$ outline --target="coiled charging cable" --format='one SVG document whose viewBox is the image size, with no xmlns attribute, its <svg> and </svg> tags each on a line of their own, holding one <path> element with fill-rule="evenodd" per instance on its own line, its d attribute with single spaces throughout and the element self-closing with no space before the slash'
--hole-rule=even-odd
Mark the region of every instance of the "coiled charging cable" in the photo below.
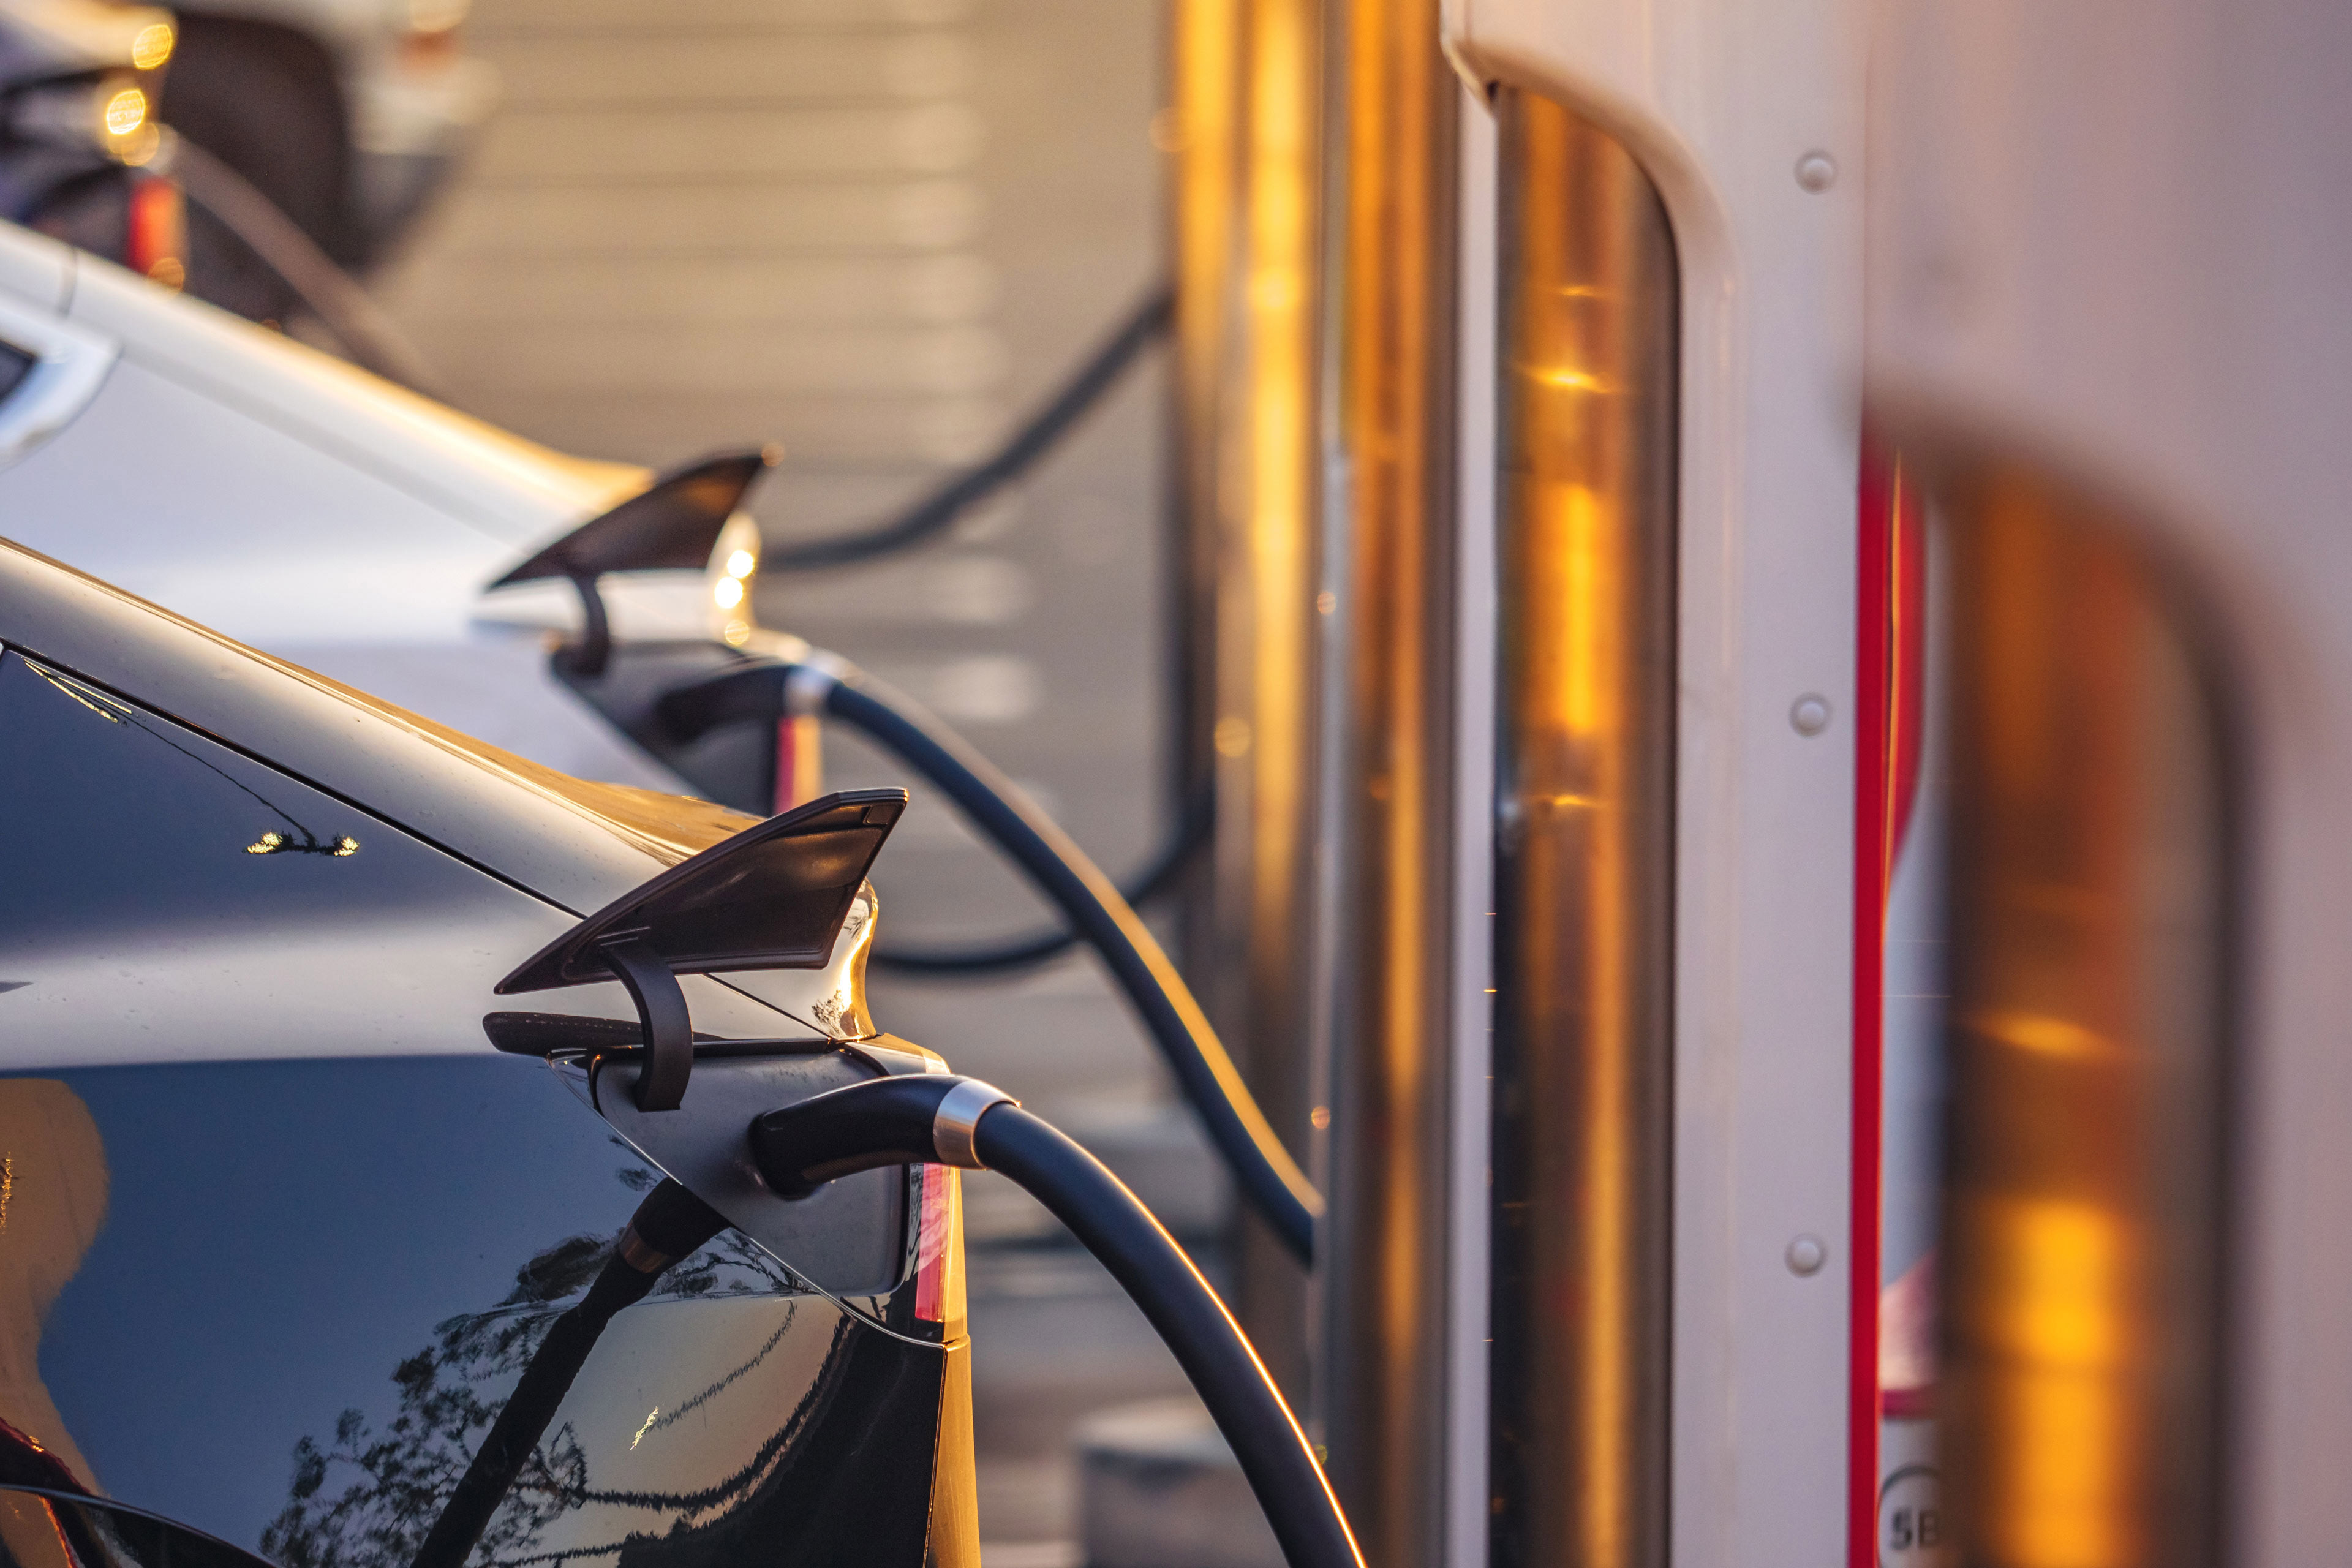
<svg viewBox="0 0 2352 1568">
<path fill-rule="evenodd" d="M 854 727 L 897 755 L 954 801 L 966 816 L 1019 865 L 1098 952 L 1143 1022 L 1247 1201 L 1301 1263 L 1312 1263 L 1314 1223 L 1324 1208 L 1321 1196 L 1276 1136 L 1189 988 L 1135 910 L 1078 846 L 983 757 L 910 701 L 835 656 L 819 652 L 799 662 L 757 661 L 667 694 L 658 704 L 660 719 L 681 744 L 728 723 L 822 714 Z"/>
<path fill-rule="evenodd" d="M 1364 1568 L 1352 1531 L 1304 1433 L 1241 1328 L 1191 1259 L 1139 1199 L 1085 1149 L 991 1085 L 950 1074 L 883 1078 L 830 1091 L 757 1118 L 749 1131 L 750 1152 L 767 1186 L 784 1198 L 804 1197 L 828 1180 L 882 1166 L 933 1163 L 1000 1172 L 1042 1202 L 1113 1275 L 1170 1347 L 1224 1436 L 1265 1514 L 1290 1568 Z"/>
</svg>

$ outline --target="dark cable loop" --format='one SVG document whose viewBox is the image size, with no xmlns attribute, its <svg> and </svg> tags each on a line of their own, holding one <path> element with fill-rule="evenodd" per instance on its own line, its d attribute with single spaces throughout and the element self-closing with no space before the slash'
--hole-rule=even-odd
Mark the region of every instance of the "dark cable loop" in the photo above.
<svg viewBox="0 0 2352 1568">
<path fill-rule="evenodd" d="M 965 949 L 897 949 L 878 947 L 869 954 L 869 963 L 887 971 L 912 973 L 980 973 L 1024 969 L 1058 956 L 1083 940 L 1078 932 L 1068 928 L 988 946 Z M 1144 907 L 1174 885 L 1181 873 L 1207 841 L 1214 824 L 1213 794 L 1204 790 L 1187 806 L 1167 843 L 1139 874 L 1120 884 L 1120 892 L 1132 906 Z"/>
<path fill-rule="evenodd" d="M 1151 1037 L 1248 1203 L 1299 1261 L 1311 1266 L 1316 1219 L 1323 1208 L 1321 1196 L 1276 1134 L 1190 990 L 1134 909 L 1077 845 L 982 756 L 907 700 L 830 655 L 813 655 L 806 664 L 754 663 L 669 692 L 656 705 L 660 720 L 681 744 L 730 722 L 771 721 L 783 712 L 816 710 L 854 726 L 899 757 L 950 797 L 972 823 L 1023 868 L 1100 955 Z"/>
<path fill-rule="evenodd" d="M 1289 1568 L 1363 1568 L 1363 1559 L 1342 1510 L 1303 1431 L 1243 1330 L 1187 1254 L 1129 1188 L 1080 1145 L 1041 1119 L 1009 1101 L 982 1111 L 972 1131 L 973 1151 L 986 1167 L 1010 1178 L 1045 1205 L 1114 1276 L 1171 1349 L 1223 1435 L 1271 1525 Z"/>
<path fill-rule="evenodd" d="M 830 538 L 768 548 L 761 563 L 765 571 L 813 571 L 856 563 L 911 547 L 946 530 L 958 517 L 1024 473 L 1107 395 L 1148 346 L 1166 331 L 1174 318 L 1174 291 L 1164 285 L 1154 289 L 1050 401 L 987 460 L 953 477 L 897 516 L 861 531 Z"/>
<path fill-rule="evenodd" d="M 164 150 L 154 167 L 177 180 L 188 199 L 212 215 L 266 267 L 275 273 L 341 344 L 351 362 L 379 376 L 431 396 L 433 379 L 418 353 L 373 299 L 268 197 L 231 166 L 191 141 L 165 128 Z"/>
<path fill-rule="evenodd" d="M 881 742 L 938 787 L 1029 875 L 1098 952 L 1160 1047 L 1187 1100 L 1228 1164 L 1243 1194 L 1302 1264 L 1312 1265 L 1314 1222 L 1322 1208 L 1321 1196 L 1282 1144 L 1184 982 L 1139 917 L 1077 845 L 1024 798 L 1014 784 L 953 733 L 927 720 L 914 703 L 859 673 L 854 681 L 835 679 L 824 695 L 824 711 Z"/>
</svg>

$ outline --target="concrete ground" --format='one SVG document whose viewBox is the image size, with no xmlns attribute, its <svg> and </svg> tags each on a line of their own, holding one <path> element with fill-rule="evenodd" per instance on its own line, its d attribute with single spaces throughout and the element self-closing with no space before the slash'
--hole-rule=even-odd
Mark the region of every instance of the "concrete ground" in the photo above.
<svg viewBox="0 0 2352 1568">
<path fill-rule="evenodd" d="M 1160 178 L 1149 132 L 1160 88 L 1158 0 L 477 0 L 467 39 L 505 76 L 506 100 L 471 164 L 379 286 L 458 405 L 562 449 L 667 467 L 726 447 L 780 441 L 786 458 L 754 508 L 772 541 L 823 535 L 886 511 L 995 439 L 1131 308 L 1158 278 Z M 1114 874 L 1147 858 L 1164 817 L 1159 365 L 1150 365 L 1019 491 L 965 521 L 943 545 L 887 563 L 765 584 L 762 617 L 841 652 L 919 695 L 1024 783 Z M 982 1522 L 989 1568 L 1055 1568 L 1075 1562 L 1070 1426 L 1101 1405 L 1182 1390 L 1182 1381 L 1139 1317 L 1043 1213 L 993 1176 L 970 1185 Z M 1141 1038 L 1090 959 L 1076 957 L 1019 978 L 956 984 L 877 980 L 877 1018 L 1072 1127 L 1193 1235 L 1213 1237 L 1231 1200 Z M 976 939 L 1034 927 L 1043 907 L 922 792 L 878 874 L 885 942 Z M 834 784 L 905 783 L 896 767 L 845 742 L 827 757 Z"/>
</svg>

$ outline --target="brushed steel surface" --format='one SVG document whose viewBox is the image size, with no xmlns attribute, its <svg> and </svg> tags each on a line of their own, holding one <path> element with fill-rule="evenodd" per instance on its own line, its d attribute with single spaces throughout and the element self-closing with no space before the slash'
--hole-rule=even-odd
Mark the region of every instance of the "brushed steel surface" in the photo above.
<svg viewBox="0 0 2352 1568">
<path fill-rule="evenodd" d="M 1966 474 L 1952 489 L 1954 583 L 1951 1104 L 1944 1230 L 1942 1447 L 1960 1562 L 2008 1568 L 2071 1564 L 2185 1568 L 2220 1562 L 2220 1357 L 2231 832 L 2220 708 L 2194 622 L 2121 521 L 2031 471 L 1996 467 Z"/>
<path fill-rule="evenodd" d="M 1336 732 L 1324 848 L 1338 868 L 1328 921 L 1332 958 L 1328 1193 L 1318 1387 L 1333 1482 L 1370 1560 L 1394 1568 L 1433 1568 L 1443 1560 L 1445 1498 L 1449 1044 L 1456 910 L 1454 901 L 1454 556 L 1453 447 L 1455 115 L 1462 90 L 1438 48 L 1436 0 L 1359 0 L 1333 15 L 1334 103 L 1326 136 L 1345 165 L 1331 221 L 1333 464 L 1346 482 L 1333 500 Z"/>
<path fill-rule="evenodd" d="M 1209 883 L 1188 930 L 1189 963 L 1202 981 L 1203 1000 L 1277 1133 L 1306 1164 L 1316 1075 L 1318 954 L 1314 913 L 1321 627 L 1316 607 L 1322 563 L 1318 426 L 1324 0 L 1183 0 L 1173 17 L 1178 371 L 1184 537 L 1181 542 L 1180 645 L 1190 767 L 1213 783 L 1219 819 Z M 1307 1389 L 1307 1304 L 1304 1275 L 1260 1225 L 1244 1220 L 1236 1310 L 1278 1382 L 1296 1398 Z"/>
<path fill-rule="evenodd" d="M 1496 1568 L 1658 1568 L 1666 1562 L 1675 647 L 1678 284 L 1674 240 L 1657 191 L 1624 148 L 1559 104 L 1509 88 L 1502 91 L 1502 464 L 1498 551 L 1501 630 L 1496 951 L 1492 1553 Z"/>
</svg>

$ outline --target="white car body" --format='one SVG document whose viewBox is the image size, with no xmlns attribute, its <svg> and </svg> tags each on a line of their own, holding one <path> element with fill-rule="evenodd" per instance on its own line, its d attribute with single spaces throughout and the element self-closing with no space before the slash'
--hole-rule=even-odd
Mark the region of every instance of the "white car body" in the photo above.
<svg viewBox="0 0 2352 1568">
<path fill-rule="evenodd" d="M 645 469 L 559 455 L 454 412 L 286 339 L 20 228 L 0 225 L 0 339 L 38 356 L 38 363 L 0 403 L 0 534 L 242 640 L 570 774 L 682 793 L 687 788 L 558 684 L 546 670 L 547 635 L 577 625 L 578 608 L 564 583 L 527 584 L 480 603 L 481 588 L 528 554 L 646 486 Z M 609 598 L 618 637 L 711 636 L 704 583 L 685 573 L 613 581 Z M 741 549 L 749 524 L 737 525 L 721 551 Z"/>
</svg>

